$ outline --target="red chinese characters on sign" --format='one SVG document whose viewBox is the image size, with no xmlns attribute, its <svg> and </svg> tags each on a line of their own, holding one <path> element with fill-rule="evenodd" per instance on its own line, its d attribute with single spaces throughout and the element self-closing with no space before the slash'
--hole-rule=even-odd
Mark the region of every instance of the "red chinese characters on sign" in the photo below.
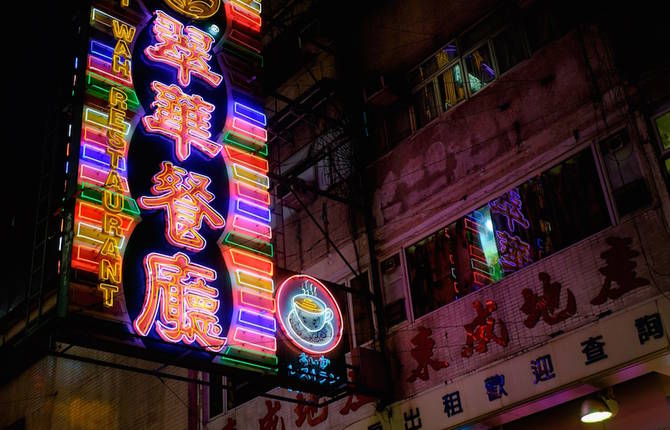
<svg viewBox="0 0 670 430">
<path fill-rule="evenodd" d="M 639 255 L 639 252 L 631 249 L 632 239 L 630 238 L 608 237 L 605 241 L 611 248 L 600 254 L 601 259 L 605 260 L 606 265 L 598 270 L 606 277 L 598 295 L 590 301 L 592 305 L 600 305 L 604 303 L 609 299 L 615 299 L 632 290 L 642 286 L 649 285 L 649 280 L 637 276 L 636 269 L 637 263 L 632 259 Z M 618 288 L 612 288 L 614 282 L 617 284 Z"/>
<path fill-rule="evenodd" d="M 489 342 L 493 341 L 504 347 L 508 345 L 509 339 L 505 323 L 499 319 L 497 320 L 499 328 L 499 334 L 495 335 L 495 327 L 496 321 L 491 315 L 497 308 L 495 302 L 491 300 L 486 301 L 485 307 L 479 300 L 474 300 L 473 305 L 477 315 L 471 323 L 465 325 L 466 335 L 466 343 L 461 352 L 462 357 L 469 357 L 473 355 L 473 350 L 482 353 L 487 351 Z"/>
<path fill-rule="evenodd" d="M 448 363 L 432 358 L 434 352 L 435 342 L 432 336 L 432 330 L 423 326 L 419 326 L 418 329 L 419 332 L 410 340 L 414 346 L 410 352 L 411 356 L 417 363 L 417 367 L 411 371 L 411 376 L 406 380 L 413 383 L 416 379 L 429 380 L 429 375 L 428 366 L 432 367 L 435 371 L 448 367 Z"/>
<path fill-rule="evenodd" d="M 281 403 L 278 401 L 274 401 L 274 403 L 270 400 L 265 400 L 266 409 L 266 413 L 264 417 L 258 420 L 259 424 L 259 430 L 278 430 L 278 424 L 281 423 L 281 430 L 285 430 L 285 426 L 283 418 L 276 415 L 281 408 Z"/>
<path fill-rule="evenodd" d="M 142 196 L 138 200 L 140 206 L 145 209 L 163 209 L 167 212 L 166 237 L 171 244 L 193 251 L 201 251 L 206 245 L 204 238 L 198 233 L 204 220 L 213 229 L 223 228 L 224 224 L 224 218 L 208 204 L 214 200 L 214 195 L 206 189 L 212 181 L 207 177 L 196 173 L 190 172 L 165 160 L 161 165 L 161 171 L 153 177 L 153 186 L 151 190 L 155 197 Z"/>
<path fill-rule="evenodd" d="M 192 26 L 186 26 L 158 9 L 153 27 L 153 32 L 158 43 L 146 48 L 144 52 L 151 60 L 171 65 L 177 69 L 177 78 L 181 86 L 185 87 L 189 85 L 192 75 L 197 75 L 213 87 L 218 86 L 224 77 L 212 71 L 208 63 L 211 58 L 209 51 L 214 41 L 210 35 Z"/>
<path fill-rule="evenodd" d="M 350 394 L 347 399 L 344 406 L 339 411 L 341 415 L 346 415 L 357 410 L 364 405 L 370 403 L 377 401 L 375 398 L 363 395 Z M 350 369 L 348 373 L 349 377 L 349 381 L 353 381 L 354 377 L 354 372 Z"/>
<path fill-rule="evenodd" d="M 147 131 L 160 134 L 174 140 L 175 144 L 175 155 L 182 162 L 190 156 L 192 146 L 198 149 L 212 159 L 221 151 L 222 145 L 211 141 L 210 124 L 211 115 L 215 108 L 213 104 L 204 101 L 201 96 L 185 94 L 176 84 L 166 85 L 157 81 L 152 81 L 151 87 L 155 94 L 155 98 L 151 105 L 156 109 L 152 115 L 145 116 L 142 120 Z"/>
<path fill-rule="evenodd" d="M 313 394 L 310 397 L 310 402 L 315 404 L 313 405 L 306 405 L 301 403 L 296 405 L 295 410 L 297 417 L 295 422 L 297 427 L 302 427 L 303 423 L 307 422 L 308 426 L 311 427 L 315 426 L 325 421 L 328 416 L 328 404 L 320 408 L 315 405 L 318 403 L 318 397 Z M 299 393 L 295 399 L 299 401 L 304 401 L 305 399 L 302 393 Z M 319 408 L 322 411 L 319 413 Z"/>
<path fill-rule="evenodd" d="M 565 308 L 559 311 L 560 301 L 560 296 L 562 285 L 558 282 L 551 282 L 551 278 L 549 274 L 545 272 L 540 272 L 538 276 L 542 284 L 543 293 L 541 296 L 535 293 L 529 288 L 525 288 L 522 292 L 524 303 L 520 310 L 528 316 L 524 322 L 524 325 L 529 328 L 534 328 L 541 317 L 546 324 L 553 325 L 558 323 L 576 314 L 577 309 L 575 296 L 570 289 L 567 289 L 567 302 Z"/>
<path fill-rule="evenodd" d="M 206 349 L 216 352 L 220 351 L 226 343 L 226 338 L 220 336 L 223 331 L 216 314 L 219 308 L 218 290 L 206 284 L 216 279 L 216 272 L 208 268 L 191 262 L 187 255 L 179 252 L 171 256 L 154 253 L 149 253 L 144 260 L 146 283 L 145 297 L 140 313 L 133 323 L 136 332 L 145 337 L 154 324 L 157 333 L 162 339 L 173 343 L 182 342 L 190 345 L 195 342 Z"/>
</svg>

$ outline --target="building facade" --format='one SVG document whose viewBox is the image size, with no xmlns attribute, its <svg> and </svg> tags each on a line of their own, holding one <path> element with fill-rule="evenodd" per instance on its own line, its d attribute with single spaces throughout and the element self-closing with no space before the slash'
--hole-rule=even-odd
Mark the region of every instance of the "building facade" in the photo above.
<svg viewBox="0 0 670 430">
<path fill-rule="evenodd" d="M 133 373 L 123 367 L 134 359 L 111 353 L 107 360 L 121 365 L 107 369 L 94 362 L 103 352 L 85 351 L 92 360 L 81 364 L 53 354 L 40 359 L 0 389 L 1 425 L 10 428 L 159 428 L 246 429 L 321 428 L 325 429 L 596 428 L 579 422 L 582 400 L 605 391 L 619 402 L 619 411 L 606 428 L 670 429 L 670 194 L 670 60 L 661 48 L 669 37 L 648 41 L 663 26 L 652 5 L 632 12 L 599 4 L 583 8 L 540 0 L 519 2 L 374 2 L 356 11 L 314 1 L 263 6 L 266 104 L 276 266 L 340 285 L 350 388 L 335 398 L 277 388 L 254 396 L 245 390 L 248 380 L 196 370 L 172 369 L 185 380 L 161 379 L 162 363 L 133 362 L 148 373 Z M 638 31 L 621 34 L 627 23 Z"/>
</svg>

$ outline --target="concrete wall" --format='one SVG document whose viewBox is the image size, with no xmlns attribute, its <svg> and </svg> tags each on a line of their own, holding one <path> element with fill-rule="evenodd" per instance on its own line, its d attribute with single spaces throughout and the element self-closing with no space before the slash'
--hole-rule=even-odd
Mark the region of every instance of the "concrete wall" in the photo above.
<svg viewBox="0 0 670 430">
<path fill-rule="evenodd" d="M 188 406 L 187 383 L 168 379 L 161 381 L 157 377 L 55 357 L 49 356 L 42 359 L 0 389 L 0 428 L 4 428 L 24 418 L 26 429 L 90 429 L 94 430 L 109 429 L 183 429 L 187 428 Z M 121 364 L 156 369 L 162 364 L 143 362 L 130 358 L 99 352 L 82 352 L 92 358 L 110 361 Z M 165 372 L 177 372 L 172 368 L 168 367 L 161 370 Z M 76 347 L 67 352 L 82 354 Z"/>
</svg>

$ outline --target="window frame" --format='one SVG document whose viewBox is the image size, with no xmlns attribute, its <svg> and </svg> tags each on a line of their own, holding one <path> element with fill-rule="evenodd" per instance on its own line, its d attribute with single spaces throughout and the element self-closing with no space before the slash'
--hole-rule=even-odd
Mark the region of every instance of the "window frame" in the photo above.
<svg viewBox="0 0 670 430">
<path fill-rule="evenodd" d="M 518 20 L 502 27 L 500 30 L 492 34 L 489 38 L 491 44 L 493 55 L 496 59 L 496 71 L 497 75 L 496 80 L 507 74 L 518 66 L 518 65 L 531 58 L 533 52 L 531 51 L 527 33 L 522 24 L 522 20 L 518 18 Z M 494 40 L 504 32 L 515 26 L 520 26 L 520 31 L 522 38 L 522 43 L 525 55 L 525 58 L 514 65 L 504 72 L 500 72 L 500 70 L 497 59 L 497 53 L 496 53 Z"/>
<path fill-rule="evenodd" d="M 497 62 L 494 50 L 493 48 L 492 37 L 488 37 L 482 41 L 473 48 L 462 55 L 464 78 L 466 89 L 467 99 L 471 98 L 475 96 L 495 82 L 500 79 Z M 494 79 L 484 85 L 477 91 L 473 93 L 470 87 L 470 81 L 468 78 L 468 70 L 465 58 L 482 47 L 487 44 L 490 53 L 492 65 L 495 73 Z"/>
<path fill-rule="evenodd" d="M 406 281 L 406 290 L 407 323 L 412 324 L 426 320 L 453 302 L 448 303 L 420 316 L 416 317 L 414 312 L 412 292 L 409 277 L 409 269 L 406 259 L 406 250 L 417 242 L 450 225 L 474 210 L 488 203 L 495 197 L 523 184 L 535 176 L 573 157 L 589 147 L 591 152 L 599 179 L 604 200 L 609 214 L 610 226 L 583 238 L 563 249 L 575 246 L 585 240 L 610 228 L 620 224 L 619 220 L 615 220 L 611 211 L 611 207 L 614 203 L 608 191 L 603 186 L 610 187 L 607 178 L 603 176 L 600 165 L 602 159 L 597 151 L 598 143 L 605 139 L 601 139 L 596 142 L 586 141 L 576 145 L 558 158 L 537 167 L 517 180 L 497 188 L 487 196 L 467 206 L 467 209 L 457 213 L 455 217 L 441 218 L 436 214 L 436 221 L 431 223 L 426 227 L 405 238 L 400 245 L 402 263 L 404 267 L 403 275 Z M 520 269 L 516 273 L 533 266 L 542 260 L 538 260 Z M 622 125 L 613 132 L 607 134 L 607 138 L 626 126 Z M 482 288 L 490 288 L 499 282 L 495 282 Z M 636 211 L 626 217 L 636 215 Z M 648 207 L 640 210 L 648 210 Z"/>
<path fill-rule="evenodd" d="M 657 119 L 664 115 L 669 114 L 670 116 L 670 105 L 663 107 L 650 117 L 652 127 L 654 131 L 654 135 L 656 139 L 657 143 L 657 147 L 659 152 L 660 165 L 663 176 L 666 178 L 667 185 L 670 189 L 670 172 L 668 172 L 665 166 L 666 160 L 670 160 L 670 148 L 664 150 L 662 139 L 658 128 L 656 124 Z"/>
<path fill-rule="evenodd" d="M 372 346 L 379 333 L 379 329 L 376 317 L 376 310 L 374 301 L 370 301 L 370 309 L 371 313 L 370 317 L 374 328 L 372 339 L 361 344 L 358 343 L 357 334 L 357 328 L 355 324 L 352 287 L 351 283 L 357 277 L 355 276 L 346 277 L 345 284 L 349 289 L 347 293 L 347 303 L 349 312 L 351 345 L 352 346 L 351 350 L 360 347 Z M 368 267 L 358 269 L 361 276 L 364 272 L 367 276 L 368 292 L 373 295 L 370 271 Z"/>
<path fill-rule="evenodd" d="M 458 38 L 454 37 L 426 58 L 417 66 L 411 69 L 405 76 L 409 75 L 414 71 L 421 68 L 427 62 L 432 59 L 447 46 L 453 43 L 457 49 L 458 55 L 453 59 L 423 79 L 417 84 L 412 87 L 410 92 L 412 101 L 410 105 L 411 112 L 410 119 L 412 133 L 426 126 L 447 111 L 452 109 L 466 101 L 469 97 L 467 86 L 465 82 L 463 56 Z M 458 63 L 464 83 L 463 84 L 465 90 L 463 98 L 449 109 L 445 109 L 439 99 L 439 88 L 437 82 L 437 77 L 445 72 Z M 414 107 L 413 99 L 416 94 L 428 85 L 432 85 L 435 105 L 438 107 L 435 117 L 421 125 L 418 124 Z"/>
<path fill-rule="evenodd" d="M 208 423 L 219 418 L 229 412 L 227 405 L 228 390 L 227 387 L 227 378 L 225 375 L 221 375 L 222 381 L 222 412 L 214 416 L 210 416 L 210 389 L 211 385 L 203 383 L 201 392 L 202 400 L 202 407 L 203 423 Z M 210 383 L 210 372 L 202 372 L 204 377 L 203 379 Z"/>
<path fill-rule="evenodd" d="M 655 204 L 657 198 L 651 186 L 651 178 L 649 178 L 648 173 L 644 167 L 640 152 L 644 150 L 638 146 L 638 140 L 632 129 L 626 124 L 620 124 L 612 128 L 601 136 L 597 136 L 592 147 L 597 156 L 597 167 L 601 180 L 601 186 L 604 182 L 604 188 L 606 192 L 606 200 L 612 221 L 612 225 L 618 225 L 625 221 L 634 217 L 641 212 L 647 210 Z M 624 215 L 620 215 L 619 210 L 616 205 L 616 201 L 614 197 L 614 192 L 600 147 L 601 143 L 606 141 L 625 130 L 635 153 L 634 155 L 640 169 L 641 177 L 645 182 L 650 198 L 649 205 L 638 208 Z"/>
<path fill-rule="evenodd" d="M 381 266 L 381 262 L 393 257 L 394 255 L 399 254 L 399 263 L 401 271 L 402 287 L 402 293 L 404 300 L 404 304 L 406 317 L 405 320 L 390 327 L 385 327 L 387 333 L 392 333 L 399 330 L 413 321 L 413 313 L 411 303 L 410 292 L 408 282 L 407 271 L 404 248 L 402 247 L 396 247 L 390 252 L 383 254 L 383 257 L 379 257 L 378 271 L 381 284 L 382 298 L 383 305 L 386 306 L 386 287 L 383 281 L 383 275 Z"/>
</svg>

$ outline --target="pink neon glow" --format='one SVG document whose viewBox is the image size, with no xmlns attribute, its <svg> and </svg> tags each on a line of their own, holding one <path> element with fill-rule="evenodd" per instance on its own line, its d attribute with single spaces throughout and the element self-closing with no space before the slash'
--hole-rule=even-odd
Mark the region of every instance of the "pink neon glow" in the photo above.
<svg viewBox="0 0 670 430">
<path fill-rule="evenodd" d="M 242 343 L 244 347 L 250 347 L 251 349 L 255 349 L 261 352 L 266 352 L 270 351 L 275 352 L 277 348 L 276 343 L 276 339 L 271 335 L 240 327 L 236 327 L 233 338 L 237 341 Z"/>
<path fill-rule="evenodd" d="M 202 96 L 185 94 L 179 87 L 173 84 L 169 86 L 157 81 L 153 81 L 150 86 L 156 94 L 151 106 L 157 108 L 152 115 L 145 116 L 142 121 L 147 131 L 157 133 L 172 139 L 175 143 L 175 155 L 181 162 L 188 158 L 193 146 L 211 158 L 217 155 L 222 150 L 222 145 L 211 141 L 210 124 L 211 115 L 215 108 L 213 104 L 204 101 Z"/>
<path fill-rule="evenodd" d="M 233 122 L 232 127 L 237 130 L 254 138 L 263 142 L 267 142 L 267 132 L 264 128 L 257 126 L 239 118 L 233 118 Z"/>
<path fill-rule="evenodd" d="M 222 76 L 212 71 L 208 63 L 211 58 L 209 52 L 214 40 L 210 35 L 192 26 L 186 26 L 184 32 L 184 25 L 161 10 L 157 10 L 153 28 L 153 32 L 158 43 L 152 46 L 147 47 L 144 52 L 151 60 L 171 65 L 177 69 L 177 78 L 181 86 L 185 87 L 189 85 L 192 75 L 197 75 L 213 87 L 218 86 L 224 80 Z"/>
<path fill-rule="evenodd" d="M 87 164 L 81 163 L 79 171 L 79 177 L 81 181 L 86 182 L 102 187 L 104 187 L 109 173 L 109 169 L 98 168 Z M 129 190 L 127 180 L 123 177 L 121 177 L 121 183 L 124 193 L 129 193 Z"/>
<path fill-rule="evenodd" d="M 235 215 L 233 221 L 233 226 L 236 230 L 240 230 L 252 234 L 252 236 L 263 237 L 268 239 L 272 239 L 272 232 L 270 226 L 240 215 Z"/>
<path fill-rule="evenodd" d="M 130 79 L 126 79 L 118 75 L 113 73 L 111 67 L 111 63 L 105 61 L 97 57 L 89 55 L 88 58 L 88 69 L 92 70 L 118 83 L 128 86 L 132 87 L 132 82 Z"/>
<path fill-rule="evenodd" d="M 243 182 L 236 182 L 236 186 L 238 195 L 258 202 L 269 207 L 270 203 L 270 194 L 265 190 L 260 189 L 256 187 L 249 185 Z"/>
<path fill-rule="evenodd" d="M 191 262 L 187 255 L 179 252 L 171 256 L 151 252 L 144 259 L 146 282 L 145 297 L 140 314 L 133 322 L 133 326 L 138 334 L 146 336 L 155 323 L 156 333 L 166 342 L 191 344 L 195 342 L 208 350 L 216 352 L 220 351 L 226 343 L 226 337 L 220 337 L 222 328 L 216 315 L 220 305 L 217 289 L 206 284 L 216 279 L 216 271 Z"/>
<path fill-rule="evenodd" d="M 242 304 L 260 309 L 269 311 L 274 313 L 276 309 L 276 304 L 274 299 L 268 296 L 257 294 L 243 288 L 240 292 L 240 300 Z"/>
<path fill-rule="evenodd" d="M 209 177 L 188 171 L 164 160 L 161 164 L 161 171 L 152 177 L 154 184 L 151 189 L 153 196 L 141 196 L 138 200 L 138 204 L 145 209 L 164 209 L 167 214 L 167 221 L 165 225 L 166 238 L 172 245 L 185 248 L 192 251 L 199 251 L 205 248 L 207 242 L 199 233 L 204 220 L 212 229 L 222 228 L 224 224 L 224 218 L 208 204 L 214 200 L 214 195 L 207 189 L 211 181 Z"/>
</svg>

